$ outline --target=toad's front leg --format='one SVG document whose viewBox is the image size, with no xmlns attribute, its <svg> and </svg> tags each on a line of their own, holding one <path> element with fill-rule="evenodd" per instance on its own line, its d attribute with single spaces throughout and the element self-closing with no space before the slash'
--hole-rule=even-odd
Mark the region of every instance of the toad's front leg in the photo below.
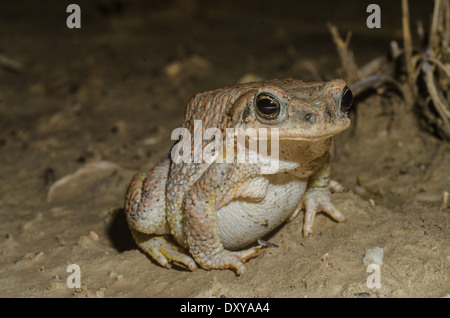
<svg viewBox="0 0 450 318">
<path fill-rule="evenodd" d="M 338 222 L 344 222 L 346 219 L 344 215 L 336 208 L 334 206 L 331 202 L 330 196 L 331 194 L 329 187 L 330 186 L 320 187 L 315 186 L 308 189 L 305 194 L 304 199 L 305 217 L 303 227 L 303 236 L 306 237 L 312 235 L 312 228 L 314 223 L 315 215 L 320 212 L 325 212 Z"/>
<path fill-rule="evenodd" d="M 306 237 L 312 235 L 312 228 L 314 223 L 315 215 L 320 212 L 325 212 L 338 222 L 344 222 L 346 219 L 344 215 L 331 203 L 331 191 L 336 192 L 341 192 L 345 191 L 345 188 L 337 182 L 330 179 L 332 163 L 333 163 L 334 147 L 332 142 L 330 148 L 325 156 L 323 163 L 315 174 L 312 175 L 308 181 L 307 191 L 305 193 L 303 203 L 305 210 L 305 217 L 303 227 L 303 236 Z"/>
<path fill-rule="evenodd" d="M 221 206 L 238 197 L 257 199 L 265 194 L 264 190 L 252 192 L 248 190 L 248 181 L 232 182 L 234 189 L 223 188 L 223 184 L 221 180 L 216 179 L 218 170 L 213 169 L 209 169 L 194 185 L 190 192 L 186 196 L 184 202 L 185 211 L 184 216 L 184 225 L 186 237 L 186 241 L 189 251 L 199 265 L 205 269 L 222 269 L 231 268 L 236 270 L 237 274 L 242 275 L 245 270 L 244 262 L 249 259 L 258 255 L 261 246 L 254 247 L 239 251 L 230 251 L 225 249 L 220 239 L 219 230 L 216 212 Z"/>
</svg>

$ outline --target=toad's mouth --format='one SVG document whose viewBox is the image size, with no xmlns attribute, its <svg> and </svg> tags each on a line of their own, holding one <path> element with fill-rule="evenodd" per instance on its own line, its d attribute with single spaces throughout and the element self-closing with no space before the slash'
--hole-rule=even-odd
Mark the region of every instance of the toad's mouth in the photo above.
<svg viewBox="0 0 450 318">
<path fill-rule="evenodd" d="M 286 140 L 303 141 L 308 141 L 312 142 L 319 141 L 330 138 L 338 134 L 331 134 L 329 135 L 318 136 L 310 137 L 281 137 L 278 139 L 282 140 Z"/>
<path fill-rule="evenodd" d="M 341 133 L 350 127 L 350 121 L 345 125 L 341 125 L 337 127 L 329 128 L 324 129 L 324 131 L 315 130 L 311 131 L 285 131 L 281 130 L 277 133 L 271 130 L 271 134 L 267 136 L 258 136 L 258 139 L 263 140 L 267 140 L 279 138 L 277 139 L 281 140 L 285 140 L 308 141 L 318 141 L 330 138 L 337 135 Z"/>
</svg>

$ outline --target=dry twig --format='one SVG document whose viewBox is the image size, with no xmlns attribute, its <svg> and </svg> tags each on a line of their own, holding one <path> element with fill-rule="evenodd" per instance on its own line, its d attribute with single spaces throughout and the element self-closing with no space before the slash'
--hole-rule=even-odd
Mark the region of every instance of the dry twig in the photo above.
<svg viewBox="0 0 450 318">
<path fill-rule="evenodd" d="M 433 14 L 429 32 L 428 41 L 422 48 L 415 48 L 413 44 L 410 27 L 408 0 L 402 0 L 403 49 L 401 49 L 395 41 L 391 42 L 391 52 L 392 60 L 389 64 L 379 57 L 362 68 L 358 68 L 348 47 L 348 43 L 344 42 L 340 37 L 336 27 L 328 25 L 340 57 L 342 65 L 345 70 L 355 96 L 368 88 L 376 89 L 383 85 L 390 85 L 397 89 L 402 95 L 408 108 L 418 106 L 430 130 L 445 140 L 450 141 L 450 50 L 449 46 L 450 40 L 450 0 L 435 0 Z M 421 23 L 417 25 L 419 36 L 423 41 L 425 32 Z M 426 91 L 418 89 L 421 85 L 425 87 Z"/>
</svg>

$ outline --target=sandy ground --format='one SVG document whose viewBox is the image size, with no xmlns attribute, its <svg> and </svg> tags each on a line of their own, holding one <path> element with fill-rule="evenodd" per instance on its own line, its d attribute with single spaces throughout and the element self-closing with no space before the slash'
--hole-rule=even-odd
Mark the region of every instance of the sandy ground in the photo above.
<svg viewBox="0 0 450 318">
<path fill-rule="evenodd" d="M 67 1 L 42 3 L 3 1 L 0 5 L 0 53 L 22 63 L 23 68 L 17 72 L 0 68 L 0 297 L 382 297 L 441 297 L 450 293 L 450 208 L 443 205 L 443 193 L 450 190 L 450 146 L 421 130 L 414 111 L 405 109 L 400 98 L 372 95 L 356 101 L 352 128 L 338 137 L 334 177 L 350 191 L 333 195 L 334 204 L 348 217 L 348 222 L 338 224 L 323 214 L 317 216 L 312 238 L 302 238 L 303 213 L 266 238 L 280 247 L 264 249 L 260 255 L 248 262 L 246 275 L 239 277 L 231 270 L 190 272 L 181 267 L 168 270 L 158 265 L 136 247 L 128 230 L 122 209 L 125 190 L 134 172 L 147 170 L 167 156 L 171 146 L 170 132 L 182 122 L 185 102 L 195 93 L 236 83 L 246 74 L 266 78 L 296 77 L 303 80 L 330 79 L 340 76 L 339 62 L 325 23 L 332 22 L 344 32 L 353 29 L 352 46 L 360 63 L 387 52 L 390 40 L 400 38 L 400 4 L 388 6 L 387 1 L 379 1 L 383 11 L 383 26 L 378 31 L 365 28 L 367 1 L 310 3 L 299 7 L 293 0 L 273 7 L 273 2 L 266 2 L 155 1 L 82 1 L 82 29 L 69 31 L 65 25 Z M 381 288 L 369 288 L 367 266 L 363 265 L 364 250 L 378 246 L 385 252 L 380 274 Z M 69 264 L 80 265 L 82 287 L 74 289 L 66 287 Z M 427 21 L 432 6 L 411 7 L 412 16 Z M 50 187 L 55 181 L 78 171 L 76 175 L 49 194 Z"/>
</svg>

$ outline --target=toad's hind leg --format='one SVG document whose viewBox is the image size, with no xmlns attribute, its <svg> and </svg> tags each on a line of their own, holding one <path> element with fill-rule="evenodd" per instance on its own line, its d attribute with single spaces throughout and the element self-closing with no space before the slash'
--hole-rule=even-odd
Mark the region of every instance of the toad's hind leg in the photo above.
<svg viewBox="0 0 450 318">
<path fill-rule="evenodd" d="M 147 234 L 163 234 L 168 233 L 168 227 L 166 219 L 165 202 L 165 192 L 166 184 L 169 172 L 169 160 L 167 159 L 157 165 L 147 173 L 139 173 L 134 176 L 128 188 L 126 195 L 124 208 L 128 224 L 132 228 Z"/>
<path fill-rule="evenodd" d="M 187 265 L 191 270 L 195 270 L 197 267 L 193 259 L 183 252 L 174 242 L 162 235 L 166 234 L 170 232 L 166 219 L 165 198 L 165 190 L 169 172 L 170 160 L 164 160 L 147 173 L 140 173 L 134 176 L 127 191 L 125 203 L 125 212 L 127 221 L 132 232 L 133 237 L 139 247 L 150 255 L 161 265 L 168 268 L 170 267 L 169 261 L 174 261 Z"/>
<path fill-rule="evenodd" d="M 171 266 L 170 261 L 177 262 L 186 265 L 191 271 L 195 271 L 198 268 L 194 260 L 184 252 L 182 248 L 181 248 L 172 241 L 164 236 L 157 236 L 145 234 L 132 229 L 132 234 L 134 239 L 140 248 L 146 252 L 163 267 L 170 268 Z"/>
</svg>

